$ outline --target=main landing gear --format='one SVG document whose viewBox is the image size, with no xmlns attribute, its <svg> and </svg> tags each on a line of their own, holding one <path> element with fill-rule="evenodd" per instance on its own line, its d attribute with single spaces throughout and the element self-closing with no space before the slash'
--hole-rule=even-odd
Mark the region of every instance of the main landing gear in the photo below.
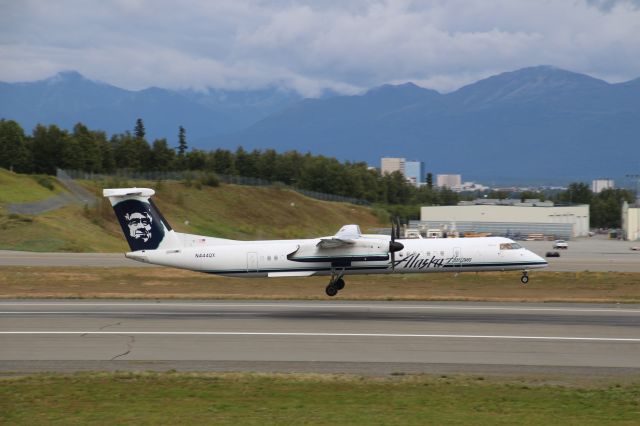
<svg viewBox="0 0 640 426">
<path fill-rule="evenodd" d="M 529 282 L 528 271 L 524 270 L 526 271 L 523 271 L 523 274 L 520 279 L 523 284 L 527 284 Z"/>
<path fill-rule="evenodd" d="M 344 269 L 337 274 L 333 269 L 332 272 L 332 276 L 330 282 L 327 286 L 325 290 L 327 295 L 332 297 L 337 295 L 338 291 L 342 290 L 345 286 L 345 282 L 343 278 L 344 273 Z"/>
</svg>

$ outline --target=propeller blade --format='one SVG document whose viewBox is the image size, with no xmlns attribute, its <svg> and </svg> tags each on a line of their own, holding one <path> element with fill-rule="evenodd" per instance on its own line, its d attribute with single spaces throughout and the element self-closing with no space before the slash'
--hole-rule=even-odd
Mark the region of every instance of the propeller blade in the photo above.
<svg viewBox="0 0 640 426">
<path fill-rule="evenodd" d="M 391 241 L 394 241 L 395 239 L 395 218 L 393 217 L 391 217 L 391 221 L 390 236 Z"/>
<path fill-rule="evenodd" d="M 389 250 L 391 257 L 392 271 L 395 271 L 395 252 L 400 251 L 404 249 L 404 245 L 403 244 L 396 241 L 390 241 L 389 246 Z"/>
</svg>

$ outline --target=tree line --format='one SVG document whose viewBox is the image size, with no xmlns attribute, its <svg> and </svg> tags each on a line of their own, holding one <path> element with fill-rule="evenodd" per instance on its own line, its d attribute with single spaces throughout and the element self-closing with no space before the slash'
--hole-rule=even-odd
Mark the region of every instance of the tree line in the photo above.
<svg viewBox="0 0 640 426">
<path fill-rule="evenodd" d="M 76 124 L 71 132 L 54 125 L 37 125 L 29 136 L 16 121 L 1 119 L 0 124 L 0 166 L 20 173 L 55 174 L 57 168 L 79 170 L 91 173 L 111 174 L 118 170 L 144 172 L 198 171 L 258 178 L 274 182 L 279 182 L 302 189 L 363 199 L 373 203 L 385 204 L 391 213 L 407 220 L 419 219 L 419 205 L 455 205 L 462 199 L 471 200 L 481 193 L 459 194 L 447 188 L 434 188 L 431 172 L 426 175 L 426 185 L 418 188 L 407 182 L 400 172 L 383 175 L 363 162 L 341 162 L 334 158 L 291 151 L 279 153 L 272 149 L 248 151 L 240 147 L 233 151 L 222 149 L 209 150 L 189 149 L 186 136 L 186 129 L 179 127 L 174 147 L 164 138 L 156 139 L 149 143 L 146 138 L 146 131 L 142 119 L 137 120 L 132 132 L 128 131 L 108 137 L 104 131 L 90 129 L 82 123 Z M 493 191 L 488 194 L 488 198 L 546 198 L 558 203 L 581 203 L 590 205 L 591 226 L 598 228 L 616 228 L 621 226 L 621 207 L 623 200 L 632 203 L 635 199 L 634 192 L 624 189 L 607 189 L 595 195 L 586 183 L 574 182 L 564 191 L 552 194 L 533 192 L 511 194 Z"/>
<path fill-rule="evenodd" d="M 71 132 L 54 125 L 37 125 L 29 136 L 16 121 L 2 119 L 0 123 L 0 166 L 20 173 L 55 174 L 57 168 L 85 171 L 89 173 L 110 174 L 118 170 L 129 170 L 139 172 L 199 171 L 258 178 L 281 183 L 303 189 L 363 199 L 373 203 L 396 205 L 453 205 L 459 201 L 459 195 L 451 190 L 435 188 L 431 183 L 418 189 L 406 181 L 400 172 L 382 175 L 377 169 L 370 168 L 365 162 L 341 162 L 334 158 L 291 151 L 280 153 L 272 149 L 248 151 L 240 147 L 234 151 L 223 149 L 209 150 L 189 149 L 184 128 L 179 127 L 176 145 L 172 146 L 165 138 L 155 139 L 149 144 L 142 118 L 136 121 L 133 132 L 128 131 L 108 137 L 104 131 L 90 129 L 82 123 L 76 124 Z"/>
<path fill-rule="evenodd" d="M 554 197 L 554 201 L 563 203 L 574 204 L 589 204 L 590 208 L 590 226 L 594 228 L 620 228 L 622 216 L 622 205 L 624 201 L 631 203 L 635 202 L 635 195 L 633 191 L 627 189 L 613 188 L 606 189 L 594 194 L 586 183 L 579 182 L 575 182 L 570 184 L 566 190 L 559 193 Z"/>
</svg>

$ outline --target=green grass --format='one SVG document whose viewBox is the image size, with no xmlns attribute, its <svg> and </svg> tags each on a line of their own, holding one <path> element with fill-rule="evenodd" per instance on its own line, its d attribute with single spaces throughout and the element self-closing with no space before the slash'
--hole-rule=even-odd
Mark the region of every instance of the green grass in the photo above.
<svg viewBox="0 0 640 426">
<path fill-rule="evenodd" d="M 0 249 L 48 252 L 123 252 L 128 248 L 117 223 L 109 224 L 110 226 L 103 225 L 87 216 L 82 206 L 76 205 L 72 205 L 38 215 L 0 215 Z"/>
<path fill-rule="evenodd" d="M 372 209 L 341 203 L 318 201 L 289 190 L 277 187 L 255 187 L 228 185 L 217 187 L 203 186 L 199 189 L 176 182 L 82 182 L 87 189 L 95 193 L 99 201 L 97 206 L 85 209 L 81 206 L 73 205 L 38 215 L 8 215 L 6 203 L 33 201 L 49 197 L 55 193 L 38 184 L 35 177 L 13 174 L 0 169 L 0 249 L 35 251 L 118 252 L 127 251 L 125 239 L 111 207 L 101 195 L 102 188 L 121 185 L 156 188 L 158 193 L 154 199 L 166 218 L 178 232 L 237 239 L 279 239 L 313 237 L 324 235 L 332 235 L 345 223 L 359 223 L 363 230 L 387 225 L 379 220 Z M 59 190 L 59 184 L 55 181 L 54 189 Z"/>
<path fill-rule="evenodd" d="M 640 384 L 611 385 L 603 384 L 566 387 L 541 384 L 525 380 L 484 379 L 480 377 L 445 377 L 415 376 L 380 378 L 369 378 L 352 376 L 162 373 L 81 373 L 72 375 L 34 375 L 0 380 L 0 422 L 11 424 L 204 424 L 228 425 L 303 424 L 326 425 L 346 424 L 383 425 L 463 424 L 486 425 L 504 424 L 543 425 L 551 424 L 576 425 L 638 424 L 640 416 Z"/>
<path fill-rule="evenodd" d="M 0 267 L 0 298 L 111 298 L 172 299 L 314 299 L 327 300 L 324 290 L 328 277 L 290 278 L 228 278 L 169 268 L 127 267 L 121 268 L 59 267 Z M 520 284 L 518 272 L 463 273 L 457 276 L 447 273 L 396 275 L 348 276 L 346 286 L 336 299 L 359 300 L 446 300 L 470 301 L 640 303 L 640 273 L 596 272 L 569 273 L 538 271 L 531 273 L 531 282 L 525 286 Z"/>
<path fill-rule="evenodd" d="M 9 203 L 21 203 L 38 201 L 43 200 L 58 194 L 62 191 L 61 185 L 52 177 L 37 175 L 32 176 L 13 173 L 5 169 L 0 168 L 0 204 Z"/>
</svg>

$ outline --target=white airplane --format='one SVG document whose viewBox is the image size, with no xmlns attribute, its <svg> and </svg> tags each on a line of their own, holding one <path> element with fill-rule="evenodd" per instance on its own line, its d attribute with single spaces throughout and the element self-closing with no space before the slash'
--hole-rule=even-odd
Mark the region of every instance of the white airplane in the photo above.
<svg viewBox="0 0 640 426">
<path fill-rule="evenodd" d="M 528 283 L 528 270 L 547 267 L 547 261 L 510 239 L 498 237 L 470 238 L 398 239 L 399 229 L 392 229 L 392 235 L 363 235 L 357 225 L 345 225 L 333 236 L 310 239 L 286 240 L 240 241 L 175 232 L 151 200 L 155 190 L 144 188 L 104 189 L 103 195 L 109 198 L 131 249 L 125 256 L 137 261 L 225 276 L 262 277 L 290 277 L 331 276 L 325 292 L 329 296 L 334 296 L 345 287 L 344 275 L 367 274 L 488 271 L 522 270 L 521 283 Z"/>
</svg>

